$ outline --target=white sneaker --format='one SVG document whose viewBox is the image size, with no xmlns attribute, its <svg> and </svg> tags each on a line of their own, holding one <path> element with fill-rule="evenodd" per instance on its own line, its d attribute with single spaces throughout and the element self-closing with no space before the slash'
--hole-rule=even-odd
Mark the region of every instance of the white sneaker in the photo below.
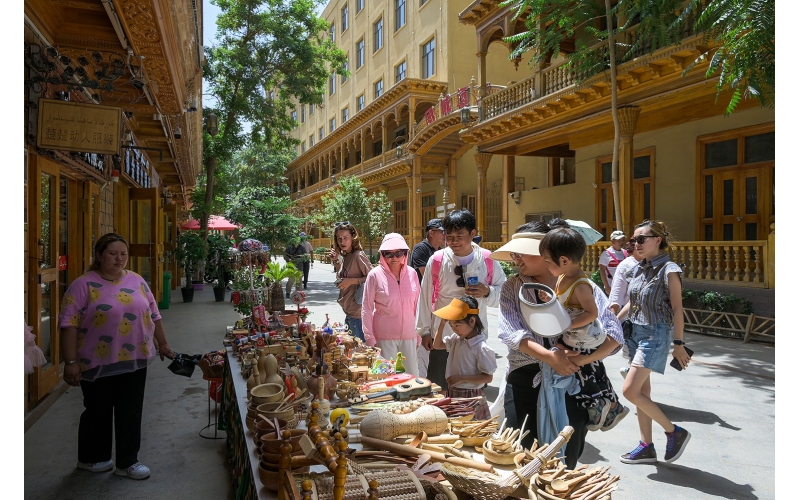
<svg viewBox="0 0 800 500">
<path fill-rule="evenodd" d="M 107 461 L 95 463 L 85 463 L 78 461 L 77 464 L 77 468 L 88 471 L 93 472 L 105 472 L 111 470 L 114 466 L 112 459 Z"/>
<path fill-rule="evenodd" d="M 149 478 L 151 473 L 149 468 L 140 462 L 136 462 L 136 463 L 125 469 L 117 468 L 115 471 L 115 475 L 122 476 L 126 476 L 132 479 L 139 480 Z"/>
<path fill-rule="evenodd" d="M 619 372 L 623 379 L 625 379 L 629 371 L 629 367 L 625 366 L 627 367 L 621 367 L 619 371 Z"/>
</svg>

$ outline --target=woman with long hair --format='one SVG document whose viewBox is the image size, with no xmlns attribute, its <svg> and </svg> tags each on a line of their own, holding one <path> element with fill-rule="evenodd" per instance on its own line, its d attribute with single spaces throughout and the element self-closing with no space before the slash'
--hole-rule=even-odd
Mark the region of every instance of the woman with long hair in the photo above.
<svg viewBox="0 0 800 500">
<path fill-rule="evenodd" d="M 329 252 L 336 274 L 336 285 L 340 292 L 337 300 L 345 314 L 345 322 L 354 336 L 364 340 L 361 316 L 361 305 L 356 298 L 356 291 L 359 286 L 363 285 L 372 267 L 368 257 L 363 250 L 357 229 L 348 221 L 334 223 L 334 248 Z"/>
</svg>

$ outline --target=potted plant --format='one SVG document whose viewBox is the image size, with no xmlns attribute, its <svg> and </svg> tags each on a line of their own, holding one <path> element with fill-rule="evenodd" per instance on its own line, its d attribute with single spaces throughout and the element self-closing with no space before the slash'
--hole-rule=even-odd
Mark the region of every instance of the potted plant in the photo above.
<svg viewBox="0 0 800 500">
<path fill-rule="evenodd" d="M 267 265 L 263 275 L 266 280 L 270 295 L 271 311 L 285 311 L 285 305 L 284 293 L 282 285 L 283 280 L 290 277 L 294 277 L 299 288 L 302 284 L 302 270 L 299 270 L 294 264 L 290 263 L 283 265 L 277 262 L 269 262 Z"/>
<path fill-rule="evenodd" d="M 184 270 L 185 282 L 185 286 L 181 288 L 184 302 L 192 302 L 193 298 L 194 289 L 191 278 L 197 269 L 199 264 L 204 261 L 208 253 L 208 243 L 201 236 L 198 232 L 190 231 L 184 231 L 180 236 L 176 254 L 180 265 Z"/>
<path fill-rule="evenodd" d="M 208 256 L 206 262 L 206 267 L 208 271 L 214 274 L 214 288 L 215 301 L 220 302 L 224 301 L 225 297 L 225 293 L 228 283 L 228 258 L 229 250 L 233 245 L 230 239 L 220 234 L 210 234 L 208 238 Z"/>
</svg>

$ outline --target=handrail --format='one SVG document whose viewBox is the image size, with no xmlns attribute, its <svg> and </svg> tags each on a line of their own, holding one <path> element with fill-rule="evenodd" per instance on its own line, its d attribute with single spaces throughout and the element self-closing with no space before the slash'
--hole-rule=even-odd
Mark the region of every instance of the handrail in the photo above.
<svg viewBox="0 0 800 500">
<path fill-rule="evenodd" d="M 414 125 L 413 136 L 414 137 L 423 132 L 431 125 L 439 119 L 460 111 L 462 108 L 476 106 L 478 103 L 478 87 L 474 82 L 474 77 L 468 86 L 462 87 L 455 92 L 446 95 L 442 95 L 436 104 L 430 107 L 426 112 L 423 118 Z M 485 89 L 488 96 L 496 93 L 505 88 L 504 86 L 494 85 L 487 83 Z"/>
<path fill-rule="evenodd" d="M 669 252 L 671 260 L 683 267 L 683 279 L 691 281 L 712 281 L 724 284 L 763 287 L 768 287 L 765 271 L 768 255 L 766 251 L 768 244 L 767 240 L 757 240 L 753 241 L 700 241 L 674 242 L 669 245 Z M 600 254 L 610 246 L 610 242 L 599 242 L 593 245 L 589 245 L 581 262 L 581 268 L 590 275 L 598 270 Z"/>
</svg>

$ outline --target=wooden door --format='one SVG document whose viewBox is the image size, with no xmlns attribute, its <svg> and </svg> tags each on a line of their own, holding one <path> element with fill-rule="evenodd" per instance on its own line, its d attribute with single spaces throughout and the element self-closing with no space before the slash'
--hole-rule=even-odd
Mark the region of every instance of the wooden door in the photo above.
<svg viewBox="0 0 800 500">
<path fill-rule="evenodd" d="M 29 301 L 30 321 L 38 345 L 43 351 L 46 361 L 42 366 L 36 368 L 31 378 L 31 396 L 34 401 L 40 400 L 57 385 L 59 378 L 60 348 L 58 322 L 58 314 L 60 309 L 59 274 L 59 234 L 61 230 L 60 210 L 60 196 L 61 186 L 58 166 L 39 157 L 33 157 L 31 163 L 29 188 L 32 195 L 28 206 L 29 234 Z"/>
<path fill-rule="evenodd" d="M 743 241 L 763 239 L 769 231 L 764 214 L 769 212 L 768 206 L 771 201 L 767 195 L 772 182 L 771 178 L 773 170 L 761 168 L 730 170 L 703 174 L 704 216 L 701 222 L 704 239 L 708 241 Z"/>
<path fill-rule="evenodd" d="M 132 188 L 130 192 L 130 235 L 129 242 L 130 268 L 144 278 L 157 301 L 161 300 L 163 264 L 163 241 L 160 229 L 161 209 L 160 200 L 156 188 Z"/>
</svg>

